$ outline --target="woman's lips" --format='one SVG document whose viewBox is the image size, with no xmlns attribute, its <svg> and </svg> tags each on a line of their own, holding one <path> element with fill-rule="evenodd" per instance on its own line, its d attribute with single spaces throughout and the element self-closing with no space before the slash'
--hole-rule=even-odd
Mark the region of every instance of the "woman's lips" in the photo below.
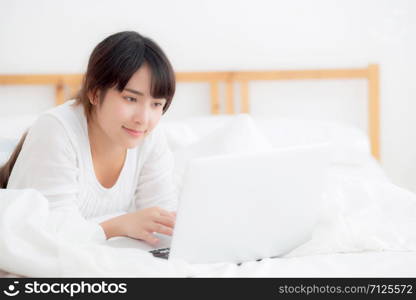
<svg viewBox="0 0 416 300">
<path fill-rule="evenodd" d="M 127 128 L 123 126 L 123 130 L 124 129 L 131 135 L 136 137 L 140 136 L 145 132 L 143 131 L 138 131 L 131 129 Z"/>
</svg>

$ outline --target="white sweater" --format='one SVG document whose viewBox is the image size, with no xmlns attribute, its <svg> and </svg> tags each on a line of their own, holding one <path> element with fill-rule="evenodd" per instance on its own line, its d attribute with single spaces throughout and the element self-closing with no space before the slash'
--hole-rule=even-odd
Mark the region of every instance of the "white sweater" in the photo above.
<svg viewBox="0 0 416 300">
<path fill-rule="evenodd" d="M 127 150 L 127 156 L 123 168 L 115 185 L 110 188 L 103 187 L 97 179 L 94 171 L 89 143 L 87 122 L 82 105 L 72 105 L 76 100 L 70 100 L 43 113 L 31 127 L 11 174 L 7 187 L 9 189 L 21 189 L 32 188 L 41 192 L 49 201 L 51 210 L 77 210 L 86 220 L 99 222 L 124 213 L 152 206 L 159 206 L 168 210 L 176 210 L 177 200 L 177 193 L 172 178 L 174 159 L 166 141 L 163 129 L 158 125 L 142 141 L 136 148 Z"/>
</svg>

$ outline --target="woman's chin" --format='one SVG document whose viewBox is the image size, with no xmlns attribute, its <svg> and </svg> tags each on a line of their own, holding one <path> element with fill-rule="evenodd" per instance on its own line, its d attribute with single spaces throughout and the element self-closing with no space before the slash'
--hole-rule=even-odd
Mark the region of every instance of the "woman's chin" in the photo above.
<svg viewBox="0 0 416 300">
<path fill-rule="evenodd" d="M 125 147 L 128 149 L 132 149 L 135 148 L 142 143 L 143 139 L 144 138 L 139 138 L 134 141 L 128 141 L 125 143 Z"/>
</svg>

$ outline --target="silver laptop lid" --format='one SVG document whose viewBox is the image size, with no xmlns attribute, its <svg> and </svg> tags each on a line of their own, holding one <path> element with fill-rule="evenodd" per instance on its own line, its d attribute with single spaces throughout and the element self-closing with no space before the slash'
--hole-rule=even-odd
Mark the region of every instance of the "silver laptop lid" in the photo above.
<svg viewBox="0 0 416 300">
<path fill-rule="evenodd" d="M 283 148 L 261 153 L 224 155 L 191 160 L 188 166 L 180 196 L 176 222 L 171 246 L 170 259 L 183 259 L 191 263 L 242 262 L 262 258 L 282 255 L 304 242 L 309 238 L 317 219 L 329 162 L 329 143 L 323 143 L 312 145 Z"/>
</svg>

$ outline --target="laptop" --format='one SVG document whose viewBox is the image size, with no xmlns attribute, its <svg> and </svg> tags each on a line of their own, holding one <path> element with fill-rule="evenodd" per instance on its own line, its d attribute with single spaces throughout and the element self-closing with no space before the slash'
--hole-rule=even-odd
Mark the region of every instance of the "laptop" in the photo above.
<svg viewBox="0 0 416 300">
<path fill-rule="evenodd" d="M 276 257 L 286 254 L 309 239 L 319 216 L 323 193 L 329 165 L 329 143 L 314 144 L 274 149 L 268 152 L 224 155 L 192 159 L 188 164 L 179 198 L 175 227 L 172 237 L 157 235 L 162 241 L 163 247 L 149 251 L 156 257 L 185 260 L 190 263 L 234 262 L 238 264 L 248 261 L 259 260 L 269 257 Z"/>
</svg>

